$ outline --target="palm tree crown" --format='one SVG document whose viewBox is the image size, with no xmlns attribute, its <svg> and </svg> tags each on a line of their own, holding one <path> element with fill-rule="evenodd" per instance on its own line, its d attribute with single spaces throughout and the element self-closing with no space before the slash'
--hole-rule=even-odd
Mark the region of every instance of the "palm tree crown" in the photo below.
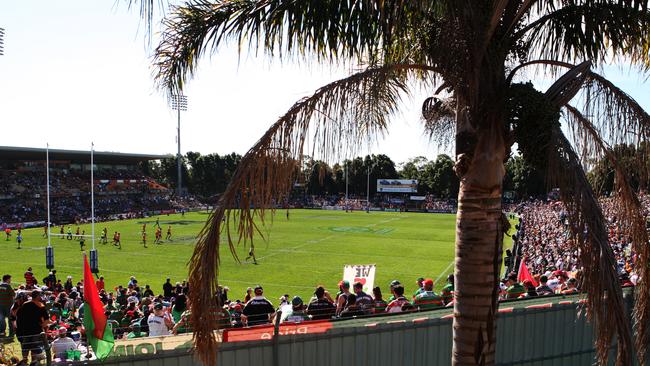
<svg viewBox="0 0 650 366">
<path fill-rule="evenodd" d="M 219 244 L 225 239 L 236 259 L 235 241 L 243 241 L 253 246 L 252 239 L 264 221 L 267 208 L 290 192 L 295 172 L 306 149 L 326 162 L 337 159 L 359 140 L 383 134 L 403 95 L 411 85 L 423 84 L 433 95 L 422 103 L 422 120 L 433 137 L 455 136 L 455 170 L 461 181 L 456 240 L 456 291 L 453 362 L 457 364 L 494 364 L 496 293 L 503 235 L 508 226 L 501 212 L 501 189 L 505 162 L 515 141 L 524 157 L 548 170 L 550 183 L 561 188 L 584 269 L 584 288 L 588 294 L 588 314 L 597 326 L 598 362 L 605 363 L 614 335 L 618 343 L 617 363 L 630 364 L 633 347 L 616 274 L 603 216 L 582 168 L 580 157 L 599 155 L 615 160 L 608 146 L 620 143 L 637 143 L 647 140 L 650 118 L 634 100 L 590 68 L 616 59 L 645 69 L 649 68 L 650 20 L 647 1 L 563 0 L 449 0 L 427 1 L 383 0 L 191 0 L 173 9 L 163 23 L 164 31 L 154 57 L 157 84 L 170 93 L 181 91 L 197 69 L 198 60 L 229 42 L 276 57 L 295 57 L 302 62 L 363 64 L 363 70 L 318 89 L 314 94 L 299 101 L 274 123 L 245 156 L 200 237 L 191 260 L 190 283 L 204 285 L 191 292 L 196 349 L 204 362 L 214 362 L 214 325 L 210 316 L 218 280 Z M 617 178 L 620 216 L 633 238 L 640 278 L 635 301 L 635 325 L 638 355 L 644 358 L 650 317 L 650 292 L 648 284 L 648 241 L 640 205 L 619 168 Z M 519 71 L 527 66 L 555 76 L 565 72 L 547 92 L 541 94 L 528 85 L 512 83 Z M 564 135 L 561 122 L 572 132 L 569 139 Z M 309 134 L 312 145 L 304 144 Z"/>
</svg>

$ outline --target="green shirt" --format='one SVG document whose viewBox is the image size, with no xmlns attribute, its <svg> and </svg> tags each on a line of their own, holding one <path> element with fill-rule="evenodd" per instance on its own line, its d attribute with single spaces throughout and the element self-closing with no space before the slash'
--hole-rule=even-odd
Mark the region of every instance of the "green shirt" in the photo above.
<svg viewBox="0 0 650 366">
<path fill-rule="evenodd" d="M 454 285 L 450 283 L 443 287 L 441 294 L 441 296 L 444 302 L 447 303 L 451 302 L 453 299 Z"/>
<path fill-rule="evenodd" d="M 424 291 L 418 294 L 412 303 L 415 307 L 419 307 L 422 310 L 436 308 L 440 307 L 444 305 L 441 297 L 432 291 Z"/>
<path fill-rule="evenodd" d="M 425 291 L 424 289 L 420 287 L 420 288 L 417 289 L 413 294 L 412 298 L 414 299 L 421 293 Z"/>
<path fill-rule="evenodd" d="M 505 297 L 508 299 L 513 299 L 517 298 L 526 292 L 526 291 L 522 284 L 516 283 L 506 289 L 507 296 Z"/>
<path fill-rule="evenodd" d="M 127 339 L 131 339 L 145 337 L 147 336 L 147 334 L 142 332 L 129 332 L 126 337 Z"/>
</svg>

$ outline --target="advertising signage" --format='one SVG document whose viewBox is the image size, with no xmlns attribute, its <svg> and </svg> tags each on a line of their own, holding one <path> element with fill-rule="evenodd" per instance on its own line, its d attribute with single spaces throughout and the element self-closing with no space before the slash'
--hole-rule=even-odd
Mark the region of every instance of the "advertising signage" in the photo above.
<svg viewBox="0 0 650 366">
<path fill-rule="evenodd" d="M 417 193 L 418 181 L 411 179 L 377 179 L 377 192 L 382 193 Z"/>
</svg>

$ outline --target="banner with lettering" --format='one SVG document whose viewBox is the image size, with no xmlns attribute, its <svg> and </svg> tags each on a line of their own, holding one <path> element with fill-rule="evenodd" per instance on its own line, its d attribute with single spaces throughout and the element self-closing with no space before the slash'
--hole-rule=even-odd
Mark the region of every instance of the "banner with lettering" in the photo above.
<svg viewBox="0 0 650 366">
<path fill-rule="evenodd" d="M 374 284 L 376 265 L 374 264 L 369 265 L 345 265 L 344 268 L 343 279 L 349 281 L 351 288 L 355 282 L 361 282 L 363 285 L 363 291 L 371 295 Z"/>
</svg>

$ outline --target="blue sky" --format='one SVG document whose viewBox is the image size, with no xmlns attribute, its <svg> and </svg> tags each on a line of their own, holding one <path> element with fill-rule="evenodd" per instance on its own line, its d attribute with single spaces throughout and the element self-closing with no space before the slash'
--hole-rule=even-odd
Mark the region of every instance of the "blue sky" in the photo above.
<svg viewBox="0 0 650 366">
<path fill-rule="evenodd" d="M 154 86 L 150 64 L 151 50 L 144 41 L 142 25 L 136 9 L 128 10 L 126 1 L 62 1 L 22 0 L 0 2 L 0 27 L 5 28 L 5 55 L 0 57 L 0 107 L 1 145 L 39 147 L 49 143 L 54 148 L 87 149 L 93 140 L 97 150 L 146 153 L 176 153 L 176 115 L 168 108 L 165 98 Z M 298 99 L 311 93 L 319 86 L 346 75 L 348 70 L 314 65 L 299 65 L 289 62 L 281 63 L 267 58 L 245 55 L 240 59 L 232 46 L 203 60 L 196 77 L 188 86 L 189 111 L 182 114 L 181 151 L 198 151 L 202 153 L 245 153 L 275 119 L 282 114 Z M 394 118 L 387 137 L 370 148 L 370 153 L 386 153 L 398 163 L 419 155 L 432 159 L 439 151 L 437 146 L 426 139 L 420 126 L 418 110 L 425 95 L 418 93 L 405 100 L 402 112 Z M 634 97 L 646 108 L 650 108 L 650 99 L 644 77 L 616 66 L 605 68 L 605 75 Z M 543 80 L 537 80 L 537 85 L 547 85 Z"/>
</svg>

